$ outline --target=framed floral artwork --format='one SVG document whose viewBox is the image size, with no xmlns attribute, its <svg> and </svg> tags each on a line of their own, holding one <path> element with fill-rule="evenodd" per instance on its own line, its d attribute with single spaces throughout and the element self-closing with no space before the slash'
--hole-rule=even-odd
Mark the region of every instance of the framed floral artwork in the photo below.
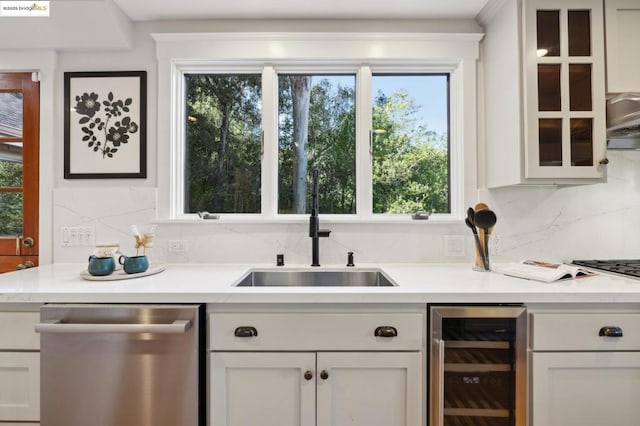
<svg viewBox="0 0 640 426">
<path fill-rule="evenodd" d="M 147 178 L 146 155 L 146 71 L 118 71 L 116 72 L 64 72 L 64 179 Z"/>
</svg>

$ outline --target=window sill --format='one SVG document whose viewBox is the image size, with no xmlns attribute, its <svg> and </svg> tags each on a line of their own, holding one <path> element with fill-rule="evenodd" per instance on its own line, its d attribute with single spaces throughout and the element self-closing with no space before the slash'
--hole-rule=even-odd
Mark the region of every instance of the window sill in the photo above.
<svg viewBox="0 0 640 426">
<path fill-rule="evenodd" d="M 184 225 L 191 225 L 204 224 L 208 225 L 265 224 L 307 224 L 309 221 L 309 215 L 294 215 L 287 217 L 265 217 L 257 215 L 250 215 L 243 217 L 236 215 L 226 216 L 222 215 L 217 219 L 201 219 L 195 215 L 190 215 L 182 218 L 168 219 L 157 218 L 151 222 L 155 224 Z M 451 215 L 442 215 L 434 216 L 426 220 L 414 220 L 409 216 L 405 215 L 394 217 L 348 217 L 336 215 L 319 215 L 320 224 L 344 224 L 363 225 L 372 224 L 415 225 L 417 226 L 461 224 L 463 219 L 454 217 Z"/>
</svg>

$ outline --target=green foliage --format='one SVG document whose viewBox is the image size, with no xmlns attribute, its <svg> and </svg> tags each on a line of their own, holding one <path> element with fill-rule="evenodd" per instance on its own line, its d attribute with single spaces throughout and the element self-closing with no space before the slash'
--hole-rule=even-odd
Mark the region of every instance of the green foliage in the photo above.
<svg viewBox="0 0 640 426">
<path fill-rule="evenodd" d="M 314 168 L 319 169 L 319 204 L 321 213 L 338 214 L 355 214 L 355 93 L 352 87 L 333 87 L 328 79 L 323 79 L 312 87 L 310 97 L 310 113 L 307 156 L 309 164 L 307 181 L 311 182 L 311 173 Z M 288 78 L 280 78 L 280 116 L 281 118 L 279 140 L 279 213 L 292 213 L 293 187 L 293 131 L 291 97 L 291 91 Z M 307 205 L 307 212 L 310 213 L 310 201 Z"/>
<path fill-rule="evenodd" d="M 8 192 L 0 192 L 0 235 L 18 236 L 22 234 L 22 193 Z M 0 160 L 0 186 L 11 187 L 18 187 L 22 186 L 22 163 L 16 162 L 12 162 Z"/>
<path fill-rule="evenodd" d="M 185 212 L 209 211 L 220 213 L 260 213 L 261 142 L 260 127 L 261 84 L 260 76 L 254 75 L 188 75 L 187 80 L 187 144 Z"/>
<path fill-rule="evenodd" d="M 254 213 L 260 211 L 261 145 L 260 140 L 261 90 L 260 75 L 188 75 L 187 80 L 187 142 L 185 212 L 208 211 L 222 213 Z M 378 94 L 373 107 L 373 128 L 381 130 L 373 135 L 373 213 L 409 214 L 421 210 L 445 213 L 450 211 L 448 138 L 446 134 L 438 135 L 417 120 L 417 103 L 404 91 L 391 94 Z M 319 170 L 320 212 L 326 214 L 355 214 L 356 193 L 355 172 L 355 88 L 332 84 L 329 78 L 324 78 L 311 87 L 307 152 L 309 181 L 314 167 Z M 291 89 L 289 79 L 280 77 L 279 84 L 278 209 L 280 213 L 292 213 L 294 152 Z"/>
<path fill-rule="evenodd" d="M 379 95 L 373 108 L 373 148 L 374 152 L 373 167 L 373 213 L 410 214 L 420 210 L 442 213 L 449 212 L 449 167 L 447 141 L 446 135 L 439 135 L 418 124 L 415 118 L 417 107 L 414 100 L 405 92 L 401 91 L 390 96 Z"/>
</svg>

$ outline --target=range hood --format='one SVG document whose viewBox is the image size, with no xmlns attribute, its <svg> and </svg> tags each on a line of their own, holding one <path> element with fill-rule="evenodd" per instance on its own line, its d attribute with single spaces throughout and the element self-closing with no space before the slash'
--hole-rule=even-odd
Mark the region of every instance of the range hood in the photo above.
<svg viewBox="0 0 640 426">
<path fill-rule="evenodd" d="M 636 150 L 640 150 L 640 93 L 624 93 L 611 96 L 607 100 L 606 110 L 607 132 L 607 149 Z"/>
</svg>

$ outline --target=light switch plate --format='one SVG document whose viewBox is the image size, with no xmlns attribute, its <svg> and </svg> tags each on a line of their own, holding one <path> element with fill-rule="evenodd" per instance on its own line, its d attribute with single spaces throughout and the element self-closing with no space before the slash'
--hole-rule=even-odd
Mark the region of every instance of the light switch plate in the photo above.
<svg viewBox="0 0 640 426">
<path fill-rule="evenodd" d="M 73 227 L 61 227 L 60 230 L 61 245 L 64 247 L 89 247 L 95 245 L 95 226 L 75 226 Z"/>
</svg>

